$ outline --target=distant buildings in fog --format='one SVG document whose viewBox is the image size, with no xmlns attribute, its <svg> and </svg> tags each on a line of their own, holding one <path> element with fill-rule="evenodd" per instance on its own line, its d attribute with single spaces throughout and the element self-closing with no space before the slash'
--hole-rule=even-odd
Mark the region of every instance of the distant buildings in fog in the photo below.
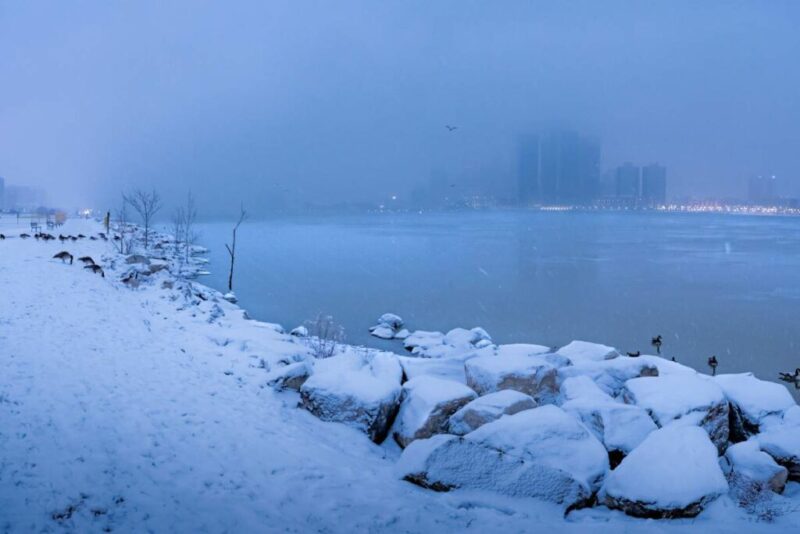
<svg viewBox="0 0 800 534">
<path fill-rule="evenodd" d="M 524 137 L 521 141 L 519 151 L 518 197 L 520 205 L 551 204 L 564 204 L 587 205 L 592 203 L 599 193 L 600 155 L 600 145 L 597 140 L 571 131 L 551 131 Z"/>
<path fill-rule="evenodd" d="M 11 185 L 7 184 L 4 178 L 0 176 L 0 209 L 5 210 L 33 210 L 42 206 L 46 203 L 44 190 L 38 188 L 25 186 Z"/>
<path fill-rule="evenodd" d="M 757 204 L 761 205 L 774 203 L 778 198 L 776 191 L 776 178 L 774 175 L 760 176 L 751 177 L 748 181 L 748 201 L 753 204 Z"/>
<path fill-rule="evenodd" d="M 599 141 L 572 131 L 555 130 L 527 136 L 522 139 L 519 146 L 518 201 L 521 206 L 545 205 L 603 206 L 608 207 L 650 207 L 661 206 L 666 203 L 666 168 L 658 164 L 652 164 L 641 167 L 628 162 L 605 176 L 606 182 L 601 181 L 600 170 L 601 149 Z"/>
</svg>

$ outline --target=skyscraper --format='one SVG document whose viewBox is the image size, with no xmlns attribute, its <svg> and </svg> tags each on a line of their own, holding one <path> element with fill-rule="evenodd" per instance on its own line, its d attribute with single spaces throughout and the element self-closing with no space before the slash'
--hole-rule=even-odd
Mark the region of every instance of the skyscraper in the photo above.
<svg viewBox="0 0 800 534">
<path fill-rule="evenodd" d="M 5 182 L 4 178 L 0 175 L 0 210 L 4 209 L 5 205 Z"/>
<path fill-rule="evenodd" d="M 574 204 L 579 205 L 591 203 L 599 193 L 600 144 L 595 140 L 571 131 L 556 130 L 527 136 L 521 139 L 519 151 L 519 200 L 521 205 L 540 204 Z"/>
<path fill-rule="evenodd" d="M 616 169 L 616 196 L 621 199 L 636 201 L 640 198 L 640 168 L 630 163 L 626 163 Z"/>
<path fill-rule="evenodd" d="M 642 167 L 641 174 L 641 196 L 643 204 L 647 206 L 657 206 L 666 204 L 666 168 L 658 164 L 651 164 Z"/>
</svg>

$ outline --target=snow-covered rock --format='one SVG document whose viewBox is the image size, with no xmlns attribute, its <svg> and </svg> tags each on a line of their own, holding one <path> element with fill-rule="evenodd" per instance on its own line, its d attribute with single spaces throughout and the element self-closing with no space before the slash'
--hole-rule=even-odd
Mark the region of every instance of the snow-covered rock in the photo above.
<svg viewBox="0 0 800 534">
<path fill-rule="evenodd" d="M 576 340 L 567 345 L 558 349 L 557 353 L 568 358 L 573 364 L 588 361 L 601 361 L 613 359 L 620 356 L 619 352 L 612 347 L 600 344 Z"/>
<path fill-rule="evenodd" d="M 460 383 L 431 376 L 421 376 L 410 380 L 403 385 L 402 401 L 395 425 L 393 435 L 399 445 L 406 447 L 414 440 L 427 438 L 433 435 L 445 432 L 449 418 L 462 407 L 477 397 L 476 393 L 465 385 Z"/>
<path fill-rule="evenodd" d="M 468 403 L 450 417 L 448 429 L 451 434 L 462 435 L 469 433 L 483 425 L 499 418 L 504 415 L 512 415 L 524 410 L 535 408 L 537 405 L 533 398 L 523 393 L 512 390 L 502 390 L 478 398 Z"/>
<path fill-rule="evenodd" d="M 305 326 L 300 326 L 296 327 L 290 331 L 290 335 L 296 337 L 304 338 L 309 336 L 309 332 L 307 327 Z"/>
<path fill-rule="evenodd" d="M 227 301 L 234 304 L 238 302 L 238 300 L 234 292 L 230 291 L 232 292 L 225 293 L 222 298 Z"/>
<path fill-rule="evenodd" d="M 729 436 L 729 405 L 721 387 L 708 376 L 675 374 L 665 376 L 636 378 L 627 381 L 622 397 L 628 402 L 646 409 L 660 428 L 673 423 L 699 425 L 705 429 L 720 452 L 724 452 Z"/>
<path fill-rule="evenodd" d="M 639 517 L 661 518 L 696 517 L 708 503 L 727 491 L 727 483 L 719 464 L 716 449 L 705 430 L 699 427 L 673 425 L 654 431 L 607 476 L 599 495 L 600 502 L 611 508 L 622 510 L 627 514 Z"/>
<path fill-rule="evenodd" d="M 444 334 L 440 332 L 416 331 L 405 337 L 404 342 L 405 348 L 417 356 L 431 358 L 451 357 L 465 354 L 473 350 L 491 346 L 492 342 L 488 333 L 480 327 L 471 329 L 455 328 Z"/>
<path fill-rule="evenodd" d="M 721 459 L 721 465 L 731 485 L 739 488 L 746 487 L 760 487 L 767 488 L 777 493 L 783 493 L 788 477 L 788 470 L 784 467 L 777 464 L 773 458 L 759 449 L 759 444 L 755 439 L 731 445 Z"/>
<path fill-rule="evenodd" d="M 423 355 L 433 348 L 443 345 L 444 340 L 444 336 L 443 332 L 418 330 L 413 332 L 404 339 L 404 347 L 413 354 Z"/>
<path fill-rule="evenodd" d="M 612 467 L 614 467 L 652 432 L 658 428 L 647 412 L 639 406 L 624 404 L 606 394 L 587 376 L 568 378 L 561 386 L 562 395 L 566 400 L 562 405 L 563 409 L 583 422 L 605 446 L 608 451 Z"/>
<path fill-rule="evenodd" d="M 133 254 L 126 257 L 125 263 L 130 264 L 137 264 L 150 265 L 150 260 L 146 256 L 138 254 Z"/>
<path fill-rule="evenodd" d="M 797 406 L 790 393 L 783 385 L 757 379 L 751 372 L 741 374 L 726 374 L 715 376 L 714 380 L 722 389 L 732 406 L 731 429 L 733 442 L 744 440 L 758 432 L 764 418 L 772 416 L 781 416 L 787 409 Z"/>
<path fill-rule="evenodd" d="M 582 376 L 588 376 L 608 395 L 615 397 L 621 392 L 628 380 L 639 377 L 651 377 L 658 376 L 659 372 L 655 365 L 640 358 L 621 357 L 608 360 L 596 361 L 586 360 L 575 364 L 559 368 L 559 382 L 571 377 Z"/>
<path fill-rule="evenodd" d="M 463 437 L 441 435 L 412 443 L 403 453 L 397 467 L 398 471 L 403 478 L 423 486 L 440 491 L 456 488 L 481 489 L 519 497 L 535 497 L 561 504 L 568 509 L 578 506 L 590 500 L 608 470 L 608 459 L 605 449 L 586 428 L 558 407 L 544 406 L 503 417 L 485 425 Z"/>
<path fill-rule="evenodd" d="M 289 364 L 273 370 L 267 376 L 267 384 L 278 390 L 292 389 L 298 391 L 310 376 L 312 371 L 308 363 L 304 361 Z"/>
<path fill-rule="evenodd" d="M 758 442 L 760 449 L 768 454 L 779 464 L 787 468 L 789 480 L 800 481 L 800 425 L 788 424 L 781 424 L 770 428 L 764 432 L 757 435 L 754 439 Z"/>
<path fill-rule="evenodd" d="M 528 355 L 511 352 L 503 355 L 480 356 L 465 361 L 465 369 L 467 385 L 482 395 L 506 389 L 511 389 L 525 393 L 533 397 L 538 404 L 545 404 L 554 402 L 558 392 L 557 375 L 557 365 L 562 362 L 563 357 L 551 354 L 541 355 Z"/>
<path fill-rule="evenodd" d="M 386 437 L 391 422 L 396 412 L 402 389 L 401 385 L 402 369 L 395 355 L 387 353 L 372 353 L 364 354 L 348 352 L 334 357 L 314 361 L 313 373 L 300 388 L 302 406 L 322 420 L 345 423 L 358 428 L 368 434 L 373 441 L 380 442 Z"/>
<path fill-rule="evenodd" d="M 404 323 L 403 319 L 398 315 L 390 313 L 385 313 L 379 317 L 376 325 L 369 328 L 369 330 L 372 335 L 383 339 L 394 339 L 403 327 Z"/>
</svg>

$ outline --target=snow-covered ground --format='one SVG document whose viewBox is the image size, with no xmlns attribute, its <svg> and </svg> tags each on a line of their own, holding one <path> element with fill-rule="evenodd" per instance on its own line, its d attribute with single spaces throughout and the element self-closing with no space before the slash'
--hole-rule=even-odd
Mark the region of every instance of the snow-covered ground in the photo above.
<svg viewBox="0 0 800 534">
<path fill-rule="evenodd" d="M 148 281 L 135 290 L 119 280 L 130 268 L 105 241 L 46 242 L 16 237 L 23 230 L 0 226 L 7 239 L 0 241 L 0 532 L 120 531 L 127 532 L 378 532 L 530 532 L 545 529 L 568 532 L 774 531 L 800 530 L 800 484 L 788 483 L 781 513 L 769 524 L 740 508 L 728 494 L 716 499 L 695 519 L 639 520 L 601 506 L 572 512 L 565 518 L 561 507 L 536 499 L 504 497 L 493 493 L 459 490 L 440 494 L 401 480 L 395 468 L 401 451 L 391 438 L 377 446 L 362 432 L 345 424 L 323 422 L 298 406 L 299 394 L 277 391 L 266 385 L 272 369 L 302 357 L 308 349 L 302 342 L 267 323 L 247 319 L 243 311 L 200 285 L 173 280 L 165 270 L 149 276 Z M 92 221 L 69 221 L 60 233 L 95 235 L 101 228 Z M 85 270 L 77 259 L 86 254 L 105 267 L 105 278 Z M 71 266 L 51 256 L 67 249 L 77 260 Z"/>
</svg>

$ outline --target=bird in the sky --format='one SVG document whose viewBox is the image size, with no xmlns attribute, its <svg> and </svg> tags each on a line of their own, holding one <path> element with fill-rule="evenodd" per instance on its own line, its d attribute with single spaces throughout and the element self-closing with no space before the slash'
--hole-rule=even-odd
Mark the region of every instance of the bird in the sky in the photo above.
<svg viewBox="0 0 800 534">
<path fill-rule="evenodd" d="M 458 128 L 457 126 L 445 125 L 446 129 L 451 132 L 457 129 Z"/>
</svg>

